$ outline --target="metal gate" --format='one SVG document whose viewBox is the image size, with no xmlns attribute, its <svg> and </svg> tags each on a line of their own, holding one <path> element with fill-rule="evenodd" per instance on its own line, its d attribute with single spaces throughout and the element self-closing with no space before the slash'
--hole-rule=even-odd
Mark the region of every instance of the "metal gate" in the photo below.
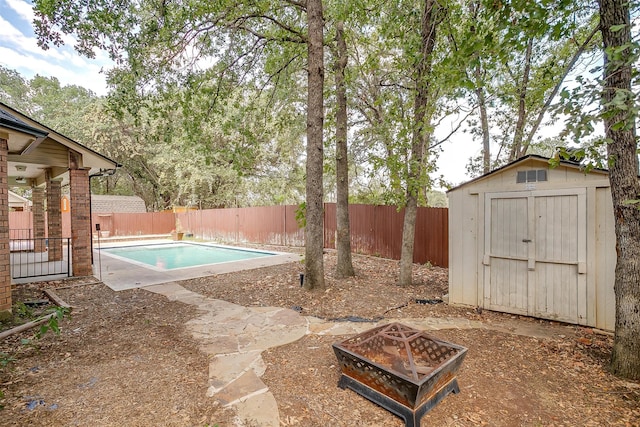
<svg viewBox="0 0 640 427">
<path fill-rule="evenodd" d="M 13 279 L 59 275 L 71 276 L 70 238 L 40 238 L 36 239 L 9 239 L 10 251 L 10 255 L 11 275 Z"/>
</svg>

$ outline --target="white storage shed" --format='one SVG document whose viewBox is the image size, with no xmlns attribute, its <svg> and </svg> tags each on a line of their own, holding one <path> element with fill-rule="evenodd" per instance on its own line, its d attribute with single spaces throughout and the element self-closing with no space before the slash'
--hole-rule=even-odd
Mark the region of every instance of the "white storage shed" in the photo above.
<svg viewBox="0 0 640 427">
<path fill-rule="evenodd" d="M 614 274 L 616 258 L 613 210 L 607 170 L 593 170 L 586 174 L 575 162 L 561 162 L 557 168 L 549 168 L 548 158 L 529 155 L 448 191 L 449 203 L 449 303 L 458 305 L 477 306 L 490 310 L 525 315 L 612 330 L 615 326 Z"/>
</svg>

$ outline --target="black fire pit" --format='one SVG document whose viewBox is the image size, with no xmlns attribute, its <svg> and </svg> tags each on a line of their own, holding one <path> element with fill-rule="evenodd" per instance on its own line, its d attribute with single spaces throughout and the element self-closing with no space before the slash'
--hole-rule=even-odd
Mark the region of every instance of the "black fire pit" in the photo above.
<svg viewBox="0 0 640 427">
<path fill-rule="evenodd" d="M 434 407 L 450 393 L 459 393 L 456 375 L 468 350 L 464 347 L 440 340 L 398 322 L 371 329 L 341 342 L 333 344 L 333 348 L 340 365 L 342 373 L 338 386 L 344 389 L 348 388 L 404 419 L 406 427 L 419 427 L 422 416 Z"/>
</svg>

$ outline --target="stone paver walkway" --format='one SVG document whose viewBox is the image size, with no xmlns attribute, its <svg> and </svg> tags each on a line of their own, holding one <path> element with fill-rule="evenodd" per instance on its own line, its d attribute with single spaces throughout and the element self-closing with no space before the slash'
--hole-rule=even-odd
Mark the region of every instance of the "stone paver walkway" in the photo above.
<svg viewBox="0 0 640 427">
<path fill-rule="evenodd" d="M 237 414 L 239 427 L 248 424 L 269 427 L 280 427 L 278 407 L 274 397 L 260 378 L 267 369 L 260 354 L 266 349 L 293 342 L 308 334 L 331 335 L 346 335 L 357 334 L 380 324 L 397 321 L 420 330 L 459 329 L 494 329 L 517 334 L 540 336 L 550 335 L 539 329 L 518 330 L 518 327 L 494 326 L 477 321 L 461 318 L 388 319 L 378 323 L 342 322 L 332 322 L 312 317 L 305 317 L 291 309 L 271 307 L 245 307 L 224 301 L 210 298 L 188 290 L 175 282 L 143 287 L 149 291 L 166 296 L 169 300 L 194 305 L 203 312 L 200 316 L 189 321 L 186 326 L 194 338 L 199 341 L 201 350 L 210 356 L 208 396 L 214 399 L 224 406 L 233 407 Z"/>
<path fill-rule="evenodd" d="M 239 426 L 248 421 L 255 425 L 280 427 L 279 413 L 275 399 L 260 378 L 267 369 L 260 354 L 266 349 L 296 341 L 308 333 L 308 320 L 293 310 L 280 308 L 245 307 L 220 300 L 212 299 L 190 291 L 175 283 L 166 283 L 143 288 L 149 291 L 164 295 L 169 299 L 197 306 L 204 313 L 187 323 L 187 328 L 195 339 L 199 340 L 201 350 L 210 356 L 208 396 L 215 399 L 224 406 L 234 406 L 237 413 Z"/>
</svg>

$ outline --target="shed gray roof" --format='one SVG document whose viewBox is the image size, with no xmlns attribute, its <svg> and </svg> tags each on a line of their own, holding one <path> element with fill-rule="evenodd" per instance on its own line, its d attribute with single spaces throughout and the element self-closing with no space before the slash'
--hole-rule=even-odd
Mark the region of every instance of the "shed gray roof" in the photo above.
<svg viewBox="0 0 640 427">
<path fill-rule="evenodd" d="M 91 195 L 91 209 L 93 213 L 142 213 L 146 212 L 146 208 L 144 200 L 137 196 L 98 195 Z"/>
<path fill-rule="evenodd" d="M 501 171 L 508 169 L 525 162 L 532 160 L 549 164 L 550 158 L 534 154 L 529 154 L 482 175 L 460 184 L 448 190 L 447 193 L 448 193 L 459 188 L 476 181 L 482 180 Z M 571 167 L 577 169 L 581 169 L 584 167 L 579 163 L 562 159 L 559 161 L 559 165 Z M 590 172 L 597 172 L 607 174 L 609 171 L 605 169 L 593 168 Z"/>
</svg>

